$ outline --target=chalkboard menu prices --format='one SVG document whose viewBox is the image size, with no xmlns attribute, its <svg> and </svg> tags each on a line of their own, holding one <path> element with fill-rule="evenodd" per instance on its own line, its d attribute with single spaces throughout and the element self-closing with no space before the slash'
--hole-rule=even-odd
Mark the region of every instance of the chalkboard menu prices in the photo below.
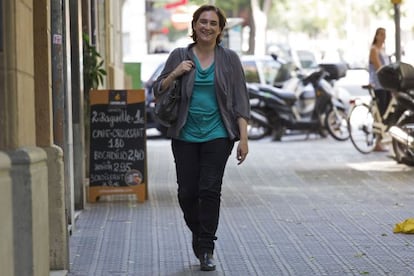
<svg viewBox="0 0 414 276">
<path fill-rule="evenodd" d="M 89 201 L 94 203 L 101 195 L 118 194 L 136 194 L 138 201 L 143 202 L 146 198 L 147 191 L 146 158 L 146 131 L 145 108 L 145 94 L 144 90 L 93 90 L 90 94 L 90 152 Z"/>
</svg>

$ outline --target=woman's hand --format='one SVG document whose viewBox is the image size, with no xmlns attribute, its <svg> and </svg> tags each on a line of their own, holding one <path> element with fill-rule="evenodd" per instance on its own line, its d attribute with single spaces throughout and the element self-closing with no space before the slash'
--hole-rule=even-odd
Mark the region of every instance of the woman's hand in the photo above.
<svg viewBox="0 0 414 276">
<path fill-rule="evenodd" d="M 185 60 L 181 62 L 172 73 L 176 74 L 175 75 L 175 78 L 179 77 L 188 72 L 192 70 L 194 66 L 194 65 L 193 61 L 189 60 Z"/>
<path fill-rule="evenodd" d="M 237 155 L 238 165 L 242 164 L 245 159 L 246 159 L 248 152 L 248 143 L 247 139 L 243 139 L 245 140 L 240 140 L 237 147 Z"/>
<path fill-rule="evenodd" d="M 165 78 L 163 80 L 161 86 L 162 90 L 164 90 L 168 88 L 174 81 L 176 79 L 184 74 L 188 72 L 194 67 L 194 63 L 190 60 L 184 60 Z"/>
</svg>

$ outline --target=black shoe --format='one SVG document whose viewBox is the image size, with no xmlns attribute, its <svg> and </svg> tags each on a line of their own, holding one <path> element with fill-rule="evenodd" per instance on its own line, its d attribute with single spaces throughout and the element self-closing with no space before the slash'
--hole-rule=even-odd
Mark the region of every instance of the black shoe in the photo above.
<svg viewBox="0 0 414 276">
<path fill-rule="evenodd" d="M 210 253 L 204 253 L 199 255 L 200 265 L 200 270 L 205 271 L 213 271 L 216 269 L 216 265 L 214 263 L 213 255 Z"/>
<path fill-rule="evenodd" d="M 194 234 L 192 234 L 192 247 L 194 254 L 197 258 L 199 258 L 198 249 L 198 236 Z"/>
</svg>

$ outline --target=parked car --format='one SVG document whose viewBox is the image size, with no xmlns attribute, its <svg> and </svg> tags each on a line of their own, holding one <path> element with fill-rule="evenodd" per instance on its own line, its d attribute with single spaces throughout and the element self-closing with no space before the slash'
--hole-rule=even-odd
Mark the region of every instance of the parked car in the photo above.
<svg viewBox="0 0 414 276">
<path fill-rule="evenodd" d="M 307 49 L 297 48 L 293 48 L 286 44 L 270 44 L 267 49 L 267 53 L 270 55 L 275 55 L 282 59 L 286 65 L 287 68 L 290 68 L 290 70 L 299 70 L 305 73 L 310 73 L 318 68 L 318 60 L 316 56 L 316 53 L 312 51 Z"/>
<path fill-rule="evenodd" d="M 240 57 L 245 74 L 247 83 L 254 83 L 265 84 L 279 87 L 283 86 L 285 81 L 286 81 L 292 77 L 292 72 L 291 68 L 286 65 L 286 63 L 277 60 L 269 55 L 260 56 L 252 55 L 244 55 Z"/>
<path fill-rule="evenodd" d="M 147 80 L 143 82 L 143 86 L 145 90 L 146 104 L 146 125 L 147 129 L 155 129 L 160 132 L 161 136 L 166 137 L 167 128 L 156 121 L 153 112 L 155 105 L 155 100 L 152 89 L 153 87 L 154 82 L 158 77 L 161 73 L 165 65 L 165 60 L 160 62 L 159 62 L 150 76 Z"/>
<path fill-rule="evenodd" d="M 287 93 L 291 93 L 292 95 L 297 97 L 301 101 L 297 101 L 298 108 L 301 110 L 307 107 L 306 109 L 313 109 L 313 105 L 315 97 L 314 89 L 311 84 L 303 85 L 300 74 L 306 75 L 306 73 L 292 66 L 292 64 L 282 59 L 278 56 L 272 55 L 259 56 L 251 55 L 246 55 L 241 57 L 241 61 L 245 72 L 247 84 L 251 84 L 270 85 L 281 89 Z"/>
</svg>

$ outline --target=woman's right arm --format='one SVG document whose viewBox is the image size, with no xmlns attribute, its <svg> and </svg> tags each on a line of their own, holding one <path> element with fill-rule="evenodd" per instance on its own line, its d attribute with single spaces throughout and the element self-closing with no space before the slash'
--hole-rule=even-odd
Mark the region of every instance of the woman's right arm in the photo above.
<svg viewBox="0 0 414 276">
<path fill-rule="evenodd" d="M 377 70 L 382 66 L 380 59 L 379 58 L 379 54 L 376 48 L 375 47 L 371 47 L 370 54 L 370 61 L 373 65 L 376 71 Z"/>
<path fill-rule="evenodd" d="M 187 60 L 181 61 L 177 66 L 173 65 L 179 57 L 179 53 L 175 49 L 167 60 L 164 70 L 163 70 L 160 75 L 157 79 L 154 84 L 154 96 L 156 97 L 166 91 L 173 84 L 174 80 L 178 78 L 182 75 L 190 71 L 194 66 L 193 62 L 191 60 Z"/>
<path fill-rule="evenodd" d="M 186 73 L 187 73 L 194 68 L 194 63 L 190 60 L 183 60 L 178 65 L 171 73 L 169 73 L 167 77 L 163 79 L 161 85 L 161 89 L 163 90 L 169 87 L 173 82 L 176 78 L 178 78 Z"/>
<path fill-rule="evenodd" d="M 161 80 L 160 88 L 161 91 L 165 91 L 167 88 L 171 86 L 171 85 L 177 77 L 177 74 L 174 69 L 173 71 L 168 74 L 165 78 Z"/>
<path fill-rule="evenodd" d="M 169 55 L 166 61 L 165 62 L 164 67 L 162 71 L 153 84 L 153 91 L 152 91 L 155 98 L 156 98 L 161 94 L 162 94 L 169 89 L 175 78 L 175 74 L 173 72 L 176 67 L 178 54 L 177 49 L 174 49 Z"/>
</svg>

